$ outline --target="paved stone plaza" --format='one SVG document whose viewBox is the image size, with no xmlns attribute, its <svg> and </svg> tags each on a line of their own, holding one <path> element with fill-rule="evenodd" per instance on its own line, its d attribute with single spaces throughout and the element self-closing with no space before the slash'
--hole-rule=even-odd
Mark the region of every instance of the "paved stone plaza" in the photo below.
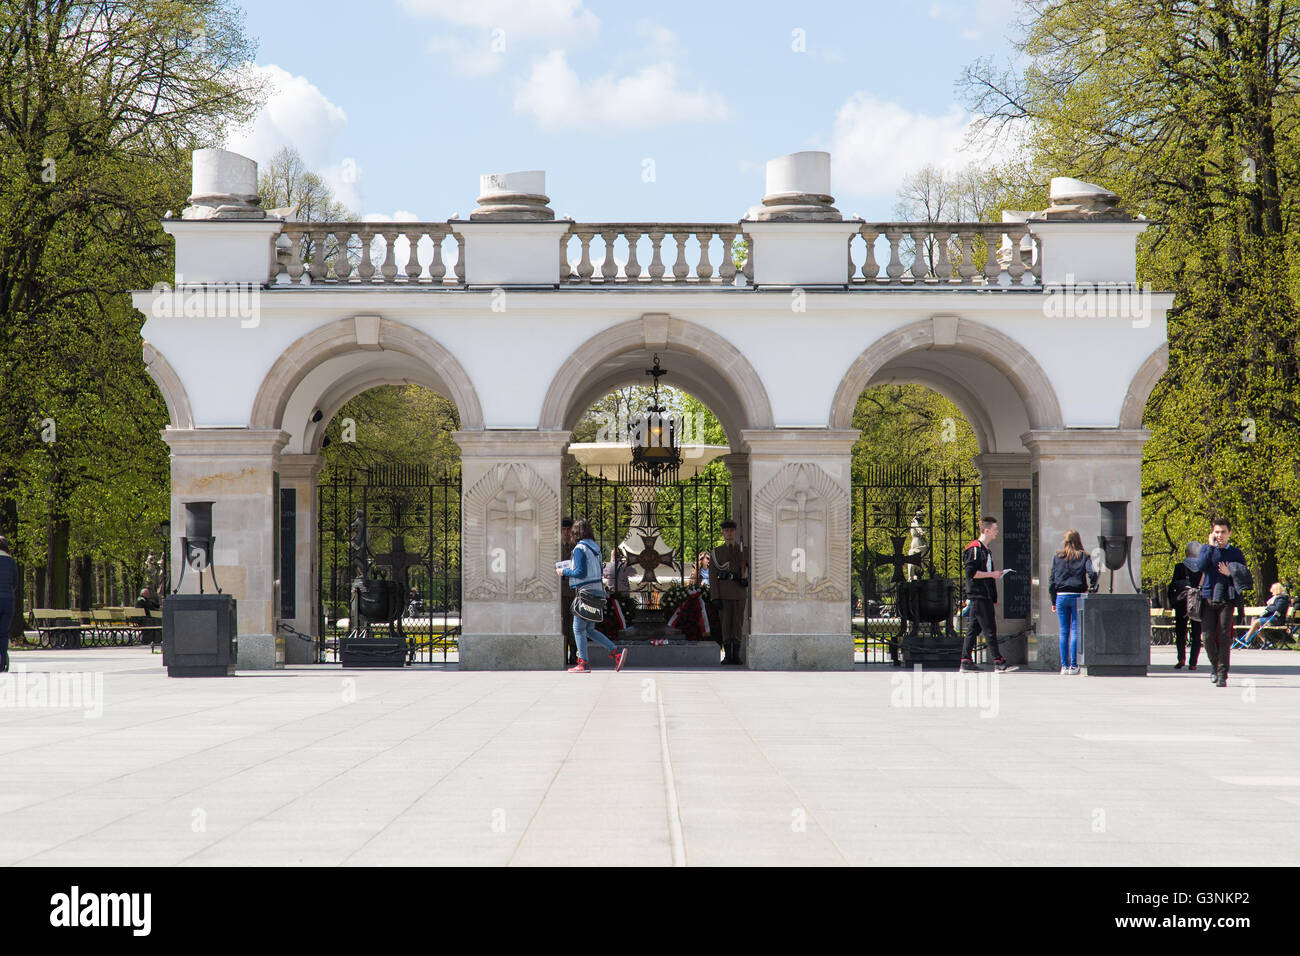
<svg viewBox="0 0 1300 956">
<path fill-rule="evenodd" d="M 1174 672 L 1172 648 L 1154 648 L 1151 678 L 1070 678 L 1036 671 L 973 675 L 936 684 L 886 669 L 845 673 L 686 672 L 458 673 L 455 665 L 391 672 L 312 667 L 209 680 L 169 680 L 147 648 L 14 653 L 27 686 L 20 696 L 0 696 L 0 863 L 48 865 L 610 864 L 615 865 L 818 864 L 1280 865 L 1300 862 L 1300 655 L 1277 651 L 1236 652 L 1228 690 L 1212 688 L 1206 672 Z M 51 671 L 102 673 L 102 715 L 32 705 Z"/>
</svg>

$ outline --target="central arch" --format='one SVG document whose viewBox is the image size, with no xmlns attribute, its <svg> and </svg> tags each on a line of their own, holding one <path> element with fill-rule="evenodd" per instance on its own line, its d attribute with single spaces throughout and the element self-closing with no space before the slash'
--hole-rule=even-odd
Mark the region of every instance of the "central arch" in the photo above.
<svg viewBox="0 0 1300 956">
<path fill-rule="evenodd" d="M 681 384 L 708 405 L 717 416 L 735 447 L 742 428 L 772 428 L 774 417 L 764 384 L 743 354 L 727 339 L 700 325 L 663 315 L 648 315 L 606 329 L 584 342 L 563 364 L 549 385 L 539 417 L 540 430 L 570 430 L 587 407 L 604 392 L 633 380 L 641 383 L 644 354 L 648 351 L 663 354 L 665 367 L 678 373 L 667 384 Z"/>
</svg>

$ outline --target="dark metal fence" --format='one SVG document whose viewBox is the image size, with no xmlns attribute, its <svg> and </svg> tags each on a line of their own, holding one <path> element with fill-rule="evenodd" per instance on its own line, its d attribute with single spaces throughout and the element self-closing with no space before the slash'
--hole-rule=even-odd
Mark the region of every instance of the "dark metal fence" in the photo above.
<svg viewBox="0 0 1300 956">
<path fill-rule="evenodd" d="M 461 475 L 435 473 L 425 466 L 379 466 L 360 472 L 339 473 L 319 485 L 320 607 L 318 661 L 337 662 L 337 642 L 348 630 L 337 622 L 348 617 L 352 574 L 349 550 L 350 528 L 359 511 L 365 514 L 374 572 L 411 591 L 402 628 L 415 646 L 415 662 L 447 661 L 449 651 L 456 649 L 461 627 Z"/>
<path fill-rule="evenodd" d="M 901 627 L 895 599 L 899 581 L 940 576 L 953 581 L 957 597 L 953 611 L 953 629 L 964 635 L 970 619 L 960 613 L 966 599 L 961 558 L 965 545 L 977 536 L 980 513 L 980 479 L 974 472 L 931 473 L 923 469 L 901 466 L 875 466 L 856 476 L 853 486 L 852 548 L 853 562 L 853 628 L 856 644 L 864 650 L 866 663 L 891 663 Z"/>
<path fill-rule="evenodd" d="M 654 585 L 689 584 L 694 580 L 699 555 L 721 542 L 721 522 L 730 516 L 730 480 L 706 474 L 662 484 L 638 480 L 628 474 L 621 483 L 589 476 L 568 485 L 565 515 L 590 520 L 605 562 L 615 562 L 607 581 L 619 595 L 631 595 L 641 607 L 654 606 L 659 592 Z M 641 533 L 648 526 L 652 533 Z"/>
</svg>

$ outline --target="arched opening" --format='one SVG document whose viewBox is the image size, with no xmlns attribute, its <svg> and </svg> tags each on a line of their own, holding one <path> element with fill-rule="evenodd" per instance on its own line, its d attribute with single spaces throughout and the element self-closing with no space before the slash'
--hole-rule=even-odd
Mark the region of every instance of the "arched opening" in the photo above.
<svg viewBox="0 0 1300 956">
<path fill-rule="evenodd" d="M 590 520 L 604 565 L 604 578 L 616 604 L 601 630 L 634 648 L 633 663 L 648 666 L 717 666 L 720 645 L 737 620 L 743 629 L 744 601 L 737 612 L 711 601 L 715 560 L 730 567 L 724 547 L 723 521 L 735 520 L 738 547 L 748 540 L 748 465 L 740 434 L 753 423 L 754 408 L 732 377 L 713 366 L 705 355 L 674 345 L 647 348 L 643 337 L 635 346 L 590 365 L 575 380 L 553 385 L 547 414 L 561 414 L 558 423 L 572 435 L 563 463 L 562 511 L 565 516 Z M 680 463 L 660 475 L 633 464 L 632 444 L 646 441 L 655 421 L 662 426 L 662 435 L 680 450 Z M 665 421 L 654 419 L 649 410 L 655 406 L 650 375 L 656 359 L 663 374 L 658 407 L 665 409 Z M 740 631 L 736 631 L 732 662 L 739 659 Z M 572 622 L 563 620 L 566 637 Z M 757 414 L 765 415 L 765 397 Z"/>
<path fill-rule="evenodd" d="M 1031 456 L 1021 437 L 1037 428 L 1061 428 L 1059 403 L 1047 377 L 1029 354 L 1004 334 L 975 322 L 937 317 L 885 335 L 857 359 L 837 391 L 830 424 L 860 428 L 863 434 L 853 452 L 854 631 L 867 664 L 922 663 L 931 652 L 954 664 L 969 625 L 960 552 L 979 533 L 978 518 L 988 514 L 999 520 L 999 536 L 990 547 L 997 568 L 1016 569 L 998 583 L 996 622 L 1000 651 L 1015 664 L 1023 661 L 1034 605 L 1034 539 L 1037 529 Z M 916 643 L 928 635 L 941 643 Z"/>
<path fill-rule="evenodd" d="M 373 316 L 338 321 L 308 334 L 288 349 L 268 374 L 253 406 L 253 425 L 286 431 L 289 439 L 279 458 L 278 484 L 277 575 L 281 583 L 278 617 L 293 630 L 286 644 L 286 660 L 299 663 L 338 660 L 339 640 L 354 626 L 353 580 L 387 580 L 405 596 L 401 627 L 415 663 L 445 661 L 459 634 L 461 593 L 460 528 L 461 501 L 460 450 L 451 435 L 461 428 L 482 428 L 478 399 L 459 364 L 439 344 L 413 328 Z"/>
</svg>

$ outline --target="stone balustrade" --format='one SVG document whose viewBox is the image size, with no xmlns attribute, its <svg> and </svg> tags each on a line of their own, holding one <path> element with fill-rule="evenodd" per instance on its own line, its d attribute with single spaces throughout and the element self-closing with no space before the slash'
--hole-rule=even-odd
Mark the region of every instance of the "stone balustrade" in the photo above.
<svg viewBox="0 0 1300 956">
<path fill-rule="evenodd" d="M 562 241 L 560 256 L 561 283 L 565 285 L 654 285 L 733 286 L 739 271 L 752 283 L 752 267 L 746 251 L 753 246 L 746 241 L 743 262 L 738 270 L 732 250 L 738 237 L 745 241 L 743 226 L 738 224 L 666 223 L 612 224 L 574 224 Z"/>
<path fill-rule="evenodd" d="M 862 225 L 849 245 L 849 279 L 853 287 L 964 286 L 1041 287 L 1041 261 L 1039 240 L 1024 223 L 976 223 L 894 222 Z"/>
<path fill-rule="evenodd" d="M 850 239 L 845 277 L 848 288 L 970 287 L 1041 288 L 1040 241 L 1024 223 L 864 223 Z M 752 241 L 743 223 L 573 223 L 561 240 L 557 264 L 560 287 L 728 287 L 753 285 Z M 284 223 L 271 282 L 278 285 L 410 285 L 457 288 L 465 286 L 465 240 L 452 223 L 289 223 Z"/>
<path fill-rule="evenodd" d="M 464 240 L 448 223 L 429 223 L 285 222 L 277 250 L 276 264 L 272 280 L 274 284 L 309 285 L 324 283 L 331 285 L 416 284 L 433 287 L 464 285 Z M 454 244 L 450 268 L 444 246 Z"/>
</svg>

